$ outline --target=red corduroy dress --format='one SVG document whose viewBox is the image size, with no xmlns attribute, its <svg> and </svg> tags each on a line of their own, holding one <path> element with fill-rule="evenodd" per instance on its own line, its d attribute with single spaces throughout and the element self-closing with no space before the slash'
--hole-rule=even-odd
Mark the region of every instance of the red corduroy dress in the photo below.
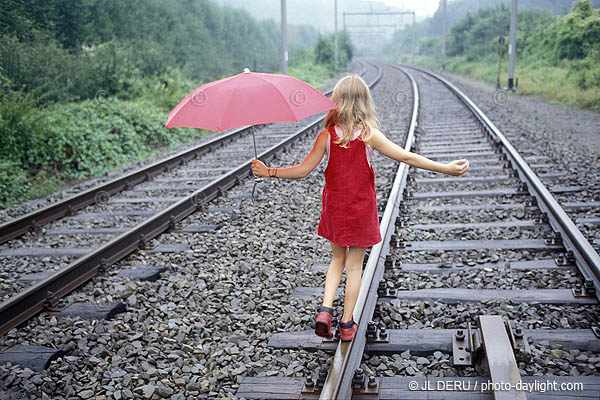
<svg viewBox="0 0 600 400">
<path fill-rule="evenodd" d="M 318 235 L 327 239 L 339 246 L 350 246 L 369 247 L 381 242 L 381 238 L 374 181 L 374 172 L 368 161 L 364 142 L 358 137 L 348 143 L 348 147 L 344 148 L 334 143 L 338 136 L 334 127 L 329 127 L 329 157 L 327 166 L 324 172 L 325 176 L 325 184 L 322 196 L 322 209 L 318 229 Z"/>
</svg>

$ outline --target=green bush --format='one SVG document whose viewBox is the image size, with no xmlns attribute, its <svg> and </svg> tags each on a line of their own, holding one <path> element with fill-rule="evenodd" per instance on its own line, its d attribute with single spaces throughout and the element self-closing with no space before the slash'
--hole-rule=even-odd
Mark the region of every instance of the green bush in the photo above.
<svg viewBox="0 0 600 400">
<path fill-rule="evenodd" d="M 551 23 L 541 24 L 531 36 L 526 49 L 527 53 L 556 63 L 563 59 L 574 60 L 585 59 L 591 52 L 600 50 L 600 11 L 592 8 L 589 0 L 575 0 L 570 13 L 560 18 L 553 18 Z"/>
<path fill-rule="evenodd" d="M 575 60 L 573 63 L 573 78 L 578 87 L 582 89 L 587 89 L 595 87 L 600 87 L 600 51 L 596 49 L 592 49 L 584 59 L 580 60 Z"/>
<path fill-rule="evenodd" d="M 38 128 L 37 121 L 32 117 L 32 113 L 37 109 L 38 105 L 37 101 L 31 93 L 20 91 L 14 91 L 4 87 L 0 89 L 0 159 L 10 160 L 11 162 L 15 162 L 27 168 L 33 166 L 30 159 L 33 150 L 37 145 L 35 133 Z M 0 73 L 0 80 L 3 78 Z"/>
<path fill-rule="evenodd" d="M 319 35 L 318 39 L 313 48 L 314 56 L 314 62 L 318 64 L 324 65 L 330 68 L 334 68 L 335 64 L 335 38 L 333 33 L 326 36 Z M 339 66 L 345 66 L 353 57 L 354 48 L 347 32 L 345 31 L 341 31 L 338 36 Z"/>
<path fill-rule="evenodd" d="M 3 208 L 15 203 L 23 197 L 31 188 L 31 183 L 29 182 L 27 173 L 16 163 L 9 160 L 0 159 L 0 208 Z"/>
<path fill-rule="evenodd" d="M 151 150 L 160 146 L 172 146 L 198 136 L 197 130 L 189 128 L 163 128 L 168 114 L 148 101 L 142 99 L 136 102 L 126 101 L 111 97 L 61 105 L 53 105 L 35 113 L 42 128 L 36 132 L 37 149 L 33 156 L 32 162 L 43 167 L 50 167 L 57 172 L 65 174 L 70 177 L 81 178 L 100 174 L 110 169 L 141 158 L 150 154 Z"/>
</svg>

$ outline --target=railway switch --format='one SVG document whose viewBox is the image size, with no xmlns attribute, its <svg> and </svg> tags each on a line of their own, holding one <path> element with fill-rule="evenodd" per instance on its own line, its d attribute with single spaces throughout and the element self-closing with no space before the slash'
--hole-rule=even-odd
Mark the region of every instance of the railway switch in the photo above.
<svg viewBox="0 0 600 400">
<path fill-rule="evenodd" d="M 479 339 L 474 340 L 474 336 L 479 336 L 478 330 L 472 331 L 470 323 L 469 322 L 466 335 L 464 329 L 458 329 L 452 338 L 453 358 L 453 365 L 468 366 L 473 365 L 475 354 L 479 342 Z M 475 351 L 471 350 L 475 348 Z"/>
</svg>

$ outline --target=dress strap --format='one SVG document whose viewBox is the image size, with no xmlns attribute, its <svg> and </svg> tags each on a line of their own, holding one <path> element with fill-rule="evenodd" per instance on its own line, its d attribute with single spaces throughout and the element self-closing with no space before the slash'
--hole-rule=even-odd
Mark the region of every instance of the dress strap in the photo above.
<svg viewBox="0 0 600 400">
<path fill-rule="evenodd" d="M 331 137 L 335 140 L 337 140 L 339 138 L 335 129 L 335 126 L 330 126 L 328 129 L 328 131 Z"/>
</svg>

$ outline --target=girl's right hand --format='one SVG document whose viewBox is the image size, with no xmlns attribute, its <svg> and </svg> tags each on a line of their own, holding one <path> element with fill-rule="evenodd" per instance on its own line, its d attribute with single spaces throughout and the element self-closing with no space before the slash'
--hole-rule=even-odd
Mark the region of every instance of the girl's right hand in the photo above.
<svg viewBox="0 0 600 400">
<path fill-rule="evenodd" d="M 454 176 L 459 176 L 465 173 L 467 170 L 470 164 L 466 159 L 462 159 L 458 160 L 455 160 L 447 164 L 446 165 L 448 171 L 447 174 Z"/>
<path fill-rule="evenodd" d="M 253 159 L 255 160 L 252 160 L 252 173 L 256 176 L 263 177 L 267 177 L 268 175 L 268 171 L 266 166 L 262 161 Z"/>
</svg>

